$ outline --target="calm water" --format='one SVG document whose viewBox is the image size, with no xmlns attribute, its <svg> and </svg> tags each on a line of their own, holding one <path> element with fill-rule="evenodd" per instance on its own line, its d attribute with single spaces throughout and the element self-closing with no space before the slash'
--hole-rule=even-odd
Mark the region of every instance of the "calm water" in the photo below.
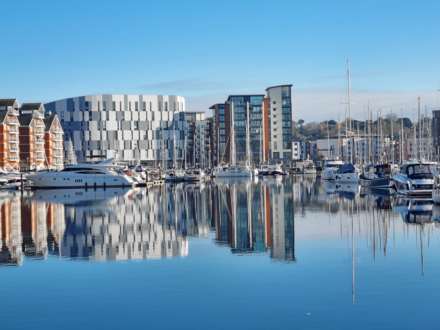
<svg viewBox="0 0 440 330">
<path fill-rule="evenodd" d="M 312 178 L 286 178 L 282 180 L 224 181 L 202 185 L 175 185 L 147 190 L 65 191 L 39 191 L 29 196 L 3 194 L 0 203 L 0 263 L 0 305 L 1 329 L 397 329 L 438 329 L 437 308 L 440 298 L 440 245 L 439 210 L 430 203 L 395 199 L 360 192 L 357 187 L 324 185 Z"/>
</svg>

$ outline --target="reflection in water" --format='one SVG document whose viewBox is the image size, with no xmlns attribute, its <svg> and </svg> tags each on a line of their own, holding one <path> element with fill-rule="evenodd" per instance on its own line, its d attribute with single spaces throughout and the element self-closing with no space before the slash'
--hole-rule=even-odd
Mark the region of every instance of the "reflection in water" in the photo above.
<svg viewBox="0 0 440 330">
<path fill-rule="evenodd" d="M 330 235 L 334 233 L 341 239 L 351 243 L 354 273 L 356 248 L 365 241 L 374 259 L 380 253 L 386 257 L 389 248 L 390 234 L 394 237 L 397 226 L 408 233 L 413 227 L 419 237 L 418 244 L 422 252 L 425 237 L 437 227 L 440 211 L 429 201 L 408 200 L 365 192 L 361 194 L 357 186 L 324 184 L 312 177 L 295 177 L 278 180 L 267 178 L 258 181 L 242 180 L 221 180 L 206 184 L 188 184 L 166 185 L 159 188 L 127 190 L 119 189 L 95 190 L 38 190 L 28 196 L 8 195 L 0 198 L 0 263 L 7 265 L 21 265 L 24 257 L 45 259 L 49 255 L 90 260 L 120 260 L 162 258 L 187 256 L 189 252 L 189 237 L 213 238 L 217 245 L 229 248 L 233 254 L 243 254 L 258 253 L 267 254 L 274 260 L 295 261 L 295 240 L 310 235 Z M 329 223 L 323 223 L 306 214 L 328 214 Z M 295 213 L 300 221 L 307 218 L 307 223 L 301 223 L 301 232 L 295 224 Z"/>
<path fill-rule="evenodd" d="M 218 184 L 198 185 L 169 185 L 149 190 L 128 190 L 118 189 L 96 190 L 42 190 L 33 192 L 30 196 L 11 195 L 1 200 L 1 264 L 22 264 L 23 257 L 45 258 L 49 255 L 94 260 L 119 260 L 175 257 L 188 255 L 188 237 L 207 237 L 214 231 L 217 243 L 229 245 L 233 253 L 270 252 L 271 258 L 289 261 L 294 260 L 294 228 L 292 186 L 275 181 L 268 181 L 260 184 L 248 181 L 224 181 Z"/>
</svg>

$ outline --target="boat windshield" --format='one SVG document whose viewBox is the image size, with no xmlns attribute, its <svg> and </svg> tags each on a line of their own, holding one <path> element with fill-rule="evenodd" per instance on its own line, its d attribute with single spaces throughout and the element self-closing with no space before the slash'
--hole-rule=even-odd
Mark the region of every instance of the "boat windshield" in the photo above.
<svg viewBox="0 0 440 330">
<path fill-rule="evenodd" d="M 417 164 L 413 165 L 409 165 L 407 168 L 407 173 L 410 178 L 432 178 L 433 174 L 433 170 L 430 165 L 426 164 Z"/>
</svg>

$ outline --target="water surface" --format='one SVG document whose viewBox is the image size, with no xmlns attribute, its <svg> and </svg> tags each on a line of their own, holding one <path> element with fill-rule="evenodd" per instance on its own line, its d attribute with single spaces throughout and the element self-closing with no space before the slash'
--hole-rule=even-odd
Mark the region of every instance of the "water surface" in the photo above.
<svg viewBox="0 0 440 330">
<path fill-rule="evenodd" d="M 405 200 L 363 192 L 357 187 L 323 184 L 314 178 L 293 178 L 238 181 L 223 180 L 201 185 L 167 185 L 153 189 L 118 190 L 42 190 L 26 195 L 3 193 L 0 203 L 0 275 L 0 310 L 3 329 L 308 329 L 435 329 L 438 302 L 440 298 L 439 227 L 440 211 L 430 202 Z"/>
</svg>

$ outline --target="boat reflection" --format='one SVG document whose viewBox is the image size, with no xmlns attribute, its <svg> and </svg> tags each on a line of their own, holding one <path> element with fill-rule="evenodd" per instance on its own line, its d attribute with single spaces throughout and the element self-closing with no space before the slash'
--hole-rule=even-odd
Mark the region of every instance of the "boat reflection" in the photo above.
<svg viewBox="0 0 440 330">
<path fill-rule="evenodd" d="M 285 177 L 280 179 L 264 178 L 260 180 L 240 179 L 224 179 L 202 184 L 190 184 L 180 183 L 147 189 L 41 190 L 22 195 L 9 194 L 0 196 L 0 265 L 21 265 L 26 258 L 41 259 L 57 257 L 98 261 L 116 260 L 174 258 L 188 256 L 191 238 L 213 239 L 217 246 L 228 249 L 235 255 L 263 254 L 274 260 L 289 262 L 296 261 L 295 245 L 298 238 L 316 235 L 337 235 L 338 239 L 367 241 L 374 257 L 379 249 L 387 256 L 389 230 L 402 226 L 405 231 L 421 226 L 434 228 L 440 225 L 440 209 L 427 200 L 404 199 L 371 192 L 359 193 L 359 189 L 350 185 L 324 184 L 314 177 Z M 301 221 L 307 218 L 307 223 L 295 223 L 295 213 Z M 319 215 L 307 217 L 307 213 Z"/>
<path fill-rule="evenodd" d="M 294 227 L 292 185 L 283 185 L 280 181 L 223 180 L 219 184 L 178 184 L 146 189 L 48 190 L 38 190 L 27 196 L 12 195 L 0 201 L 0 244 L 1 248 L 0 263 L 6 265 L 20 265 L 25 257 L 43 259 L 52 256 L 98 261 L 111 260 L 152 259 L 188 256 L 189 250 L 189 238 L 194 237 L 208 237 L 214 232 L 216 242 L 227 245 L 234 254 L 267 252 L 274 260 L 294 261 Z"/>
</svg>

